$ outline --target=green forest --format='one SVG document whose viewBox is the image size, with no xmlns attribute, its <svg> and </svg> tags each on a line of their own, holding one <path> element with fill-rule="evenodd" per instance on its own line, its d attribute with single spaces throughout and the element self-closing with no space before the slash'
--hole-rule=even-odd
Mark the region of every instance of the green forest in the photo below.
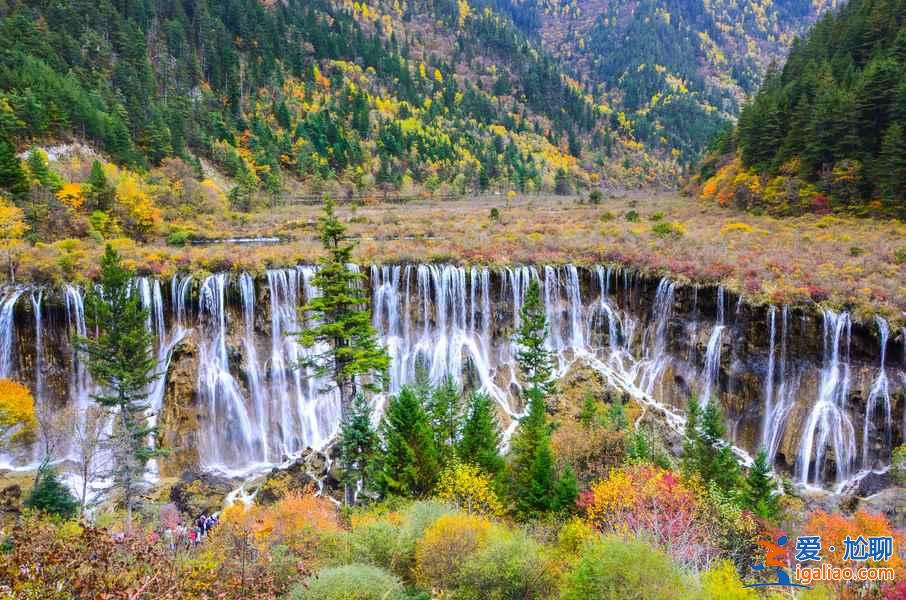
<svg viewBox="0 0 906 600">
<path fill-rule="evenodd" d="M 702 173 L 706 196 L 715 197 L 720 201 L 779 214 L 796 214 L 805 211 L 840 210 L 858 215 L 879 214 L 902 216 L 906 209 L 903 183 L 906 179 L 906 140 L 903 126 L 906 108 L 906 4 L 887 0 L 855 0 L 821 20 L 808 35 L 794 44 L 784 67 L 770 70 L 754 99 L 742 110 L 737 127 L 716 140 L 711 159 L 704 163 Z M 730 162 L 717 171 L 718 164 L 738 155 L 738 163 Z"/>
<path fill-rule="evenodd" d="M 0 9 L 0 33 L 5 41 L 0 58 L 0 134 L 19 147 L 72 135 L 85 139 L 121 165 L 143 169 L 175 156 L 197 164 L 197 157 L 208 158 L 236 181 L 240 196 L 259 188 L 279 195 L 286 177 L 309 181 L 341 179 L 360 190 L 383 186 L 394 190 L 415 183 L 432 190 L 444 183 L 461 192 L 502 184 L 520 191 L 587 186 L 589 177 L 579 158 L 613 150 L 615 135 L 583 89 L 569 83 L 559 63 L 532 45 L 510 21 L 483 7 L 443 0 L 370 7 L 365 4 L 340 5 L 322 0 L 266 3 L 250 0 L 187 3 L 158 1 L 106 2 L 13 2 Z M 430 36 L 411 33 L 427 21 L 437 28 Z"/>
</svg>

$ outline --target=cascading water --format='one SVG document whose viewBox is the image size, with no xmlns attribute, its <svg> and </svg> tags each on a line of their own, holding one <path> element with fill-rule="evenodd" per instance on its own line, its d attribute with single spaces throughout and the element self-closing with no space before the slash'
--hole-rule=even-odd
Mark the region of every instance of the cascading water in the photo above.
<svg viewBox="0 0 906 600">
<path fill-rule="evenodd" d="M 879 468 L 878 462 L 886 459 L 889 463 L 892 444 L 893 426 L 891 401 L 888 377 L 886 371 L 886 348 L 889 337 L 889 327 L 887 321 L 880 317 L 876 317 L 880 338 L 880 365 L 878 373 L 872 385 L 866 404 L 863 427 L 862 443 L 863 447 L 862 456 L 862 469 L 871 470 Z M 874 436 L 879 432 L 882 439 L 881 452 L 875 452 L 873 448 Z M 883 413 L 883 428 L 879 428 L 876 423 L 877 419 L 876 412 L 880 409 Z"/>
<path fill-rule="evenodd" d="M 86 337 L 88 332 L 85 317 L 84 301 L 80 288 L 68 284 L 65 288 L 65 305 L 68 329 L 70 337 L 71 362 L 73 366 L 70 371 L 71 377 L 69 389 L 71 405 L 74 406 L 77 415 L 84 415 L 91 401 L 91 396 L 94 392 L 94 386 L 87 369 L 84 353 L 80 351 L 75 339 Z"/>
<path fill-rule="evenodd" d="M 34 314 L 35 338 L 34 388 L 34 396 L 36 407 L 39 411 L 43 407 L 45 400 L 44 371 L 45 366 L 44 347 L 43 300 L 44 292 L 43 288 L 33 291 L 30 295 L 31 303 Z"/>
<path fill-rule="evenodd" d="M 720 369 L 721 351 L 721 341 L 722 335 L 725 329 L 725 325 L 715 325 L 710 336 L 706 349 L 705 362 L 702 372 L 699 396 L 700 402 L 704 403 L 711 402 L 712 400 Z"/>
<path fill-rule="evenodd" d="M 227 274 L 222 273 L 207 277 L 201 285 L 199 301 L 199 317 L 206 321 L 207 334 L 202 336 L 199 346 L 198 388 L 202 404 L 207 410 L 207 422 L 202 429 L 202 455 L 210 466 L 222 467 L 247 461 L 262 454 L 260 440 L 256 440 L 240 385 L 230 372 L 230 358 L 227 351 L 227 322 L 226 299 Z"/>
<path fill-rule="evenodd" d="M 173 351 L 186 335 L 187 331 L 178 319 L 171 331 L 167 333 L 164 304 L 160 281 L 142 278 L 136 281 L 143 308 L 148 311 L 147 324 L 149 330 L 155 333 L 157 376 L 151 383 L 147 392 L 148 406 L 148 426 L 153 429 L 157 426 L 159 414 L 163 406 L 163 400 L 166 388 L 166 374 L 169 368 Z M 158 466 L 156 458 L 148 462 L 147 477 L 153 479 L 158 474 Z M 179 291 L 179 284 L 174 278 L 174 289 Z M 150 444 L 155 444 L 155 435 L 150 435 Z M 182 306 L 178 300 L 175 306 Z"/>
<path fill-rule="evenodd" d="M 838 313 L 826 309 L 823 314 L 823 325 L 824 365 L 821 371 L 818 398 L 809 415 L 801 440 L 797 463 L 798 481 L 803 484 L 819 486 L 824 482 L 828 445 L 833 452 L 833 461 L 835 469 L 835 480 L 838 485 L 845 484 L 852 470 L 856 451 L 855 431 L 851 420 L 845 409 L 850 380 L 849 354 L 851 327 L 850 315 L 846 312 Z"/>
<path fill-rule="evenodd" d="M 0 306 L 0 378 L 10 378 L 14 373 L 15 368 L 14 366 L 13 345 L 15 338 L 15 327 L 14 310 L 17 300 L 23 294 L 23 289 L 14 289 L 5 295 Z"/>
<path fill-rule="evenodd" d="M 247 273 L 243 272 L 239 278 L 239 284 L 242 307 L 243 323 L 243 357 L 244 365 L 243 370 L 246 376 L 253 409 L 253 415 L 257 427 L 256 438 L 261 443 L 260 453 L 264 464 L 270 461 L 270 451 L 268 441 L 268 422 L 269 418 L 266 401 L 266 393 L 263 384 L 256 346 L 255 323 L 255 286 L 253 278 Z"/>
<path fill-rule="evenodd" d="M 434 383 L 451 376 L 464 386 L 483 388 L 498 404 L 509 433 L 523 409 L 516 400 L 520 386 L 512 339 L 530 281 L 540 281 L 545 313 L 551 322 L 547 346 L 556 352 L 561 373 L 577 360 L 588 364 L 610 383 L 661 414 L 673 427 L 681 428 L 683 398 L 654 398 L 654 390 L 669 391 L 673 379 L 683 378 L 707 395 L 715 389 L 723 339 L 728 329 L 741 336 L 739 321 L 725 323 L 727 297 L 719 290 L 719 309 L 702 363 L 693 364 L 698 352 L 671 354 L 673 346 L 683 350 L 690 328 L 674 327 L 675 282 L 660 280 L 650 310 L 645 310 L 642 278 L 635 272 L 602 266 L 586 271 L 572 266 L 491 268 L 444 265 L 374 266 L 369 271 L 373 323 L 391 356 L 388 392 L 414 381 L 421 366 Z M 190 276 L 173 277 L 168 293 L 153 279 L 137 279 L 134 289 L 149 310 L 148 328 L 154 333 L 159 372 L 166 372 L 180 343 L 195 344 L 197 360 L 195 405 L 199 413 L 198 447 L 201 466 L 240 475 L 298 455 L 306 446 L 321 447 L 336 433 L 340 414 L 338 394 L 309 368 L 297 368 L 306 358 L 326 348 L 303 348 L 293 334 L 313 324 L 299 309 L 319 293 L 314 287 L 315 267 L 267 270 L 266 280 L 256 282 L 248 273 L 211 275 L 198 285 Z M 824 355 L 817 401 L 796 421 L 788 416 L 805 407 L 797 396 L 800 369 L 789 358 L 789 310 L 768 309 L 769 343 L 763 364 L 764 410 L 756 436 L 774 460 L 784 438 L 800 440 L 796 478 L 810 485 L 851 479 L 857 461 L 856 440 L 846 400 L 849 385 L 849 315 L 827 312 L 824 316 Z M 68 402 L 53 395 L 68 388 L 68 401 L 78 412 L 90 403 L 94 387 L 72 339 L 87 334 L 81 289 L 69 285 L 63 292 L 69 336 L 53 336 L 44 320 L 49 295 L 34 291 L 35 339 L 15 341 L 13 289 L 6 290 L 0 309 L 0 348 L 10 348 L 10 373 L 25 377 L 34 390 L 43 389 L 56 406 Z M 885 364 L 883 356 L 872 387 L 876 392 L 866 409 L 872 418 L 857 459 L 862 468 L 878 468 L 887 457 L 876 449 L 894 427 L 887 415 L 895 366 Z M 152 419 L 157 419 L 168 384 L 162 377 L 149 390 Z M 35 352 L 34 361 L 16 356 L 16 351 Z M 696 307 L 691 318 L 697 328 L 701 318 Z M 17 372 L 28 366 L 37 372 L 30 376 Z M 790 423 L 801 423 L 796 431 L 784 432 Z M 672 339 L 673 331 L 684 331 L 681 341 Z M 672 381 L 661 381 L 669 365 Z M 732 364 L 725 376 L 733 383 Z"/>
<path fill-rule="evenodd" d="M 700 403 L 707 403 L 712 401 L 712 394 L 719 375 L 722 345 L 721 340 L 725 327 L 725 292 L 723 287 L 719 286 L 717 290 L 717 322 L 712 331 L 706 349 L 704 364 L 700 378 L 699 399 Z"/>
<path fill-rule="evenodd" d="M 667 352 L 667 331 L 673 307 L 676 283 L 664 278 L 659 283 L 652 308 L 651 318 L 653 325 L 648 329 L 643 337 L 642 359 L 635 368 L 640 388 L 650 395 L 666 367 L 670 357 Z"/>
</svg>

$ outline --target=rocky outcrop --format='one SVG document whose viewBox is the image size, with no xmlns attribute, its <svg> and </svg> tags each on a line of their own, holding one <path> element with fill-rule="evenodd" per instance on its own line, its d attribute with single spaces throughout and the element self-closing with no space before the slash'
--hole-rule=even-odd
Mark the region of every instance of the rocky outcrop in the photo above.
<svg viewBox="0 0 906 600">
<path fill-rule="evenodd" d="M 22 504 L 22 490 L 20 485 L 16 484 L 12 484 L 0 489 L 0 516 L 12 516 L 17 515 L 21 512 Z"/>
<path fill-rule="evenodd" d="M 158 427 L 158 444 L 166 453 L 159 461 L 161 475 L 168 477 L 177 477 L 186 472 L 198 470 L 200 466 L 198 449 L 199 421 L 200 416 L 197 386 L 198 352 L 196 338 L 190 333 L 174 350 L 167 378 L 164 399 Z"/>
<path fill-rule="evenodd" d="M 299 492 L 314 490 L 338 500 L 342 500 L 342 487 L 339 481 L 335 457 L 331 457 L 324 453 L 305 448 L 300 457 L 287 466 L 274 469 L 263 478 L 258 487 L 256 501 L 262 504 L 270 504 L 276 502 L 291 491 Z"/>
<path fill-rule="evenodd" d="M 204 513 L 210 514 L 220 510 L 223 506 L 225 498 L 237 485 L 233 480 L 207 472 L 186 472 L 181 477 L 179 481 L 171 487 L 169 498 L 181 513 L 194 517 Z"/>
</svg>

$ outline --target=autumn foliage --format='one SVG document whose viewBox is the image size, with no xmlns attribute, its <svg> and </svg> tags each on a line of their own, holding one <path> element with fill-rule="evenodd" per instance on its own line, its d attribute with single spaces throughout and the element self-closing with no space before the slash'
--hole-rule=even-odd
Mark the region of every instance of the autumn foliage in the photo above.
<svg viewBox="0 0 906 600">
<path fill-rule="evenodd" d="M 24 441 L 34 434 L 37 424 L 34 401 L 29 391 L 23 384 L 7 379 L 0 379 L 0 443 L 4 442 L 3 437 L 8 433 L 12 433 L 10 442 Z"/>
<path fill-rule="evenodd" d="M 493 489 L 490 477 L 474 465 L 457 463 L 443 471 L 436 487 L 436 494 L 439 499 L 449 502 L 468 512 L 475 512 L 495 516 L 501 516 L 504 510 L 496 494 Z"/>
<path fill-rule="evenodd" d="M 679 474 L 653 465 L 641 464 L 612 470 L 608 477 L 592 485 L 590 490 L 580 495 L 579 503 L 587 521 L 603 532 L 611 532 L 623 535 L 647 537 L 678 561 L 690 565 L 702 566 L 708 564 L 719 554 L 717 534 L 698 494 L 680 479 Z"/>
<path fill-rule="evenodd" d="M 426 531 L 416 547 L 416 577 L 425 587 L 438 586 L 442 588 L 453 586 L 459 569 L 468 557 L 487 542 L 492 526 L 491 522 L 481 516 L 464 514 L 451 514 L 442 516 Z"/>
</svg>

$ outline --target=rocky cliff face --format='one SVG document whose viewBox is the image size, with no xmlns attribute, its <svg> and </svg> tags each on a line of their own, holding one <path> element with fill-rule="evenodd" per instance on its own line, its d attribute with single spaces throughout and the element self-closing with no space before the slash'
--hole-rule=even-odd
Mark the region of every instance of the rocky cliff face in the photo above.
<svg viewBox="0 0 906 600">
<path fill-rule="evenodd" d="M 518 386 L 509 342 L 529 280 L 539 278 L 551 329 L 549 342 L 564 369 L 577 359 L 600 371 L 608 383 L 647 402 L 662 404 L 666 413 L 679 414 L 693 393 L 719 399 L 734 443 L 751 452 L 766 445 L 778 468 L 803 483 L 838 489 L 877 470 L 872 486 L 881 486 L 890 450 L 903 441 L 904 404 L 901 336 L 890 334 L 882 321 L 867 325 L 851 322 L 847 314 L 748 305 L 714 287 L 684 287 L 629 271 L 564 267 L 496 269 L 403 265 L 371 268 L 368 279 L 375 324 L 392 356 L 390 392 L 413 378 L 417 363 L 425 366 L 434 380 L 451 374 L 468 386 L 484 387 L 499 404 L 503 424 L 511 425 L 522 410 L 512 393 Z M 197 280 L 187 277 L 138 285 L 152 314 L 148 324 L 160 333 L 159 357 L 168 365 L 164 382 L 149 400 L 159 413 L 158 443 L 171 451 L 158 462 L 164 478 L 213 468 L 233 475 L 285 462 L 310 447 L 322 447 L 336 429 L 339 417 L 336 400 L 312 374 L 292 368 L 308 350 L 298 347 L 289 335 L 306 325 L 297 310 L 312 295 L 310 267 L 268 271 L 264 278 L 220 275 Z M 30 290 L 19 295 L 9 330 L 0 332 L 0 353 L 9 339 L 7 375 L 26 380 L 41 403 L 87 405 L 92 388 L 71 339 L 84 323 L 76 287 L 58 292 L 48 290 L 33 302 Z M 29 461 L 28 450 L 4 459 L 18 465 Z"/>
</svg>

